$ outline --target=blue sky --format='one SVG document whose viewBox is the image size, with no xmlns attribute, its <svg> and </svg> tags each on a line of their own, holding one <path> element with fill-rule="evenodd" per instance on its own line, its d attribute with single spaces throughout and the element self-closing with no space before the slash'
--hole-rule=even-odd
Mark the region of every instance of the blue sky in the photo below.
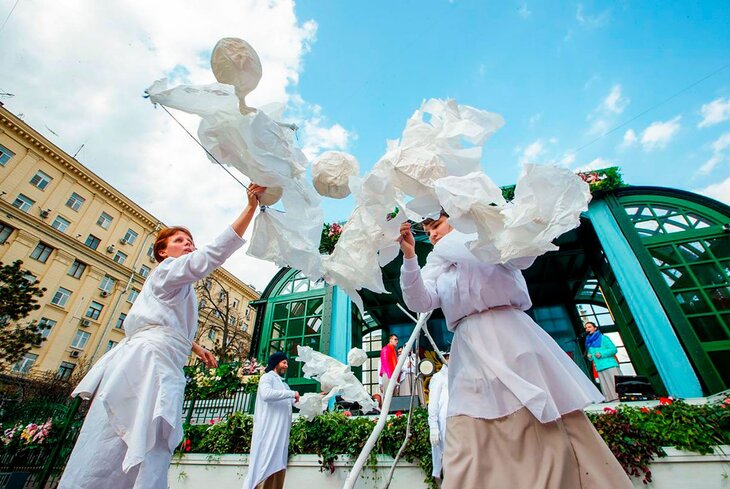
<svg viewBox="0 0 730 489">
<path fill-rule="evenodd" d="M 526 148 L 541 149 L 532 160 L 546 163 L 563 161 L 564 156 L 730 62 L 730 2 L 651 2 L 591 3 L 551 2 L 531 3 L 456 1 L 357 2 L 306 1 L 296 4 L 298 18 L 315 20 L 318 26 L 316 40 L 306 55 L 298 89 L 304 98 L 323 107 L 328 116 L 354 134 L 349 148 L 366 170 L 383 154 L 386 140 L 398 137 L 407 119 L 425 97 L 454 98 L 459 102 L 502 114 L 508 123 L 484 146 L 484 169 L 500 186 L 515 182 Z M 597 159 L 621 166 L 627 183 L 666 186 L 697 190 L 730 177 L 730 162 L 726 156 L 707 174 L 697 172 L 713 155 L 712 143 L 730 130 L 730 120 L 700 128 L 702 106 L 718 98 L 730 102 L 730 67 L 576 153 L 571 167 L 584 166 Z M 328 218 L 345 217 L 349 205 L 327 203 Z M 657 127 L 657 134 L 642 144 L 642 133 L 654 122 L 669 124 Z M 626 131 L 632 130 L 638 140 L 630 145 L 623 144 Z"/>
</svg>

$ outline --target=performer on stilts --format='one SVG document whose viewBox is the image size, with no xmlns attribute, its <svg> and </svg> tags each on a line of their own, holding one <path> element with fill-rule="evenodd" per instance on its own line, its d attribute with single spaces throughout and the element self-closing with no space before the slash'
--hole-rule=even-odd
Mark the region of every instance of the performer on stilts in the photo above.
<svg viewBox="0 0 730 489">
<path fill-rule="evenodd" d="M 62 489 L 167 489 L 167 476 L 172 453 L 183 437 L 181 417 L 185 385 L 183 369 L 191 350 L 209 367 L 218 366 L 213 355 L 193 341 L 198 327 L 198 308 L 193 283 L 207 276 L 245 243 L 242 237 L 258 208 L 258 198 L 267 188 L 253 184 L 248 188 L 248 204 L 234 222 L 212 243 L 196 250 L 191 233 L 183 227 L 166 228 L 160 232 L 154 245 L 154 257 L 160 263 L 147 279 L 125 320 L 125 339 L 96 363 L 71 395 L 93 400 L 81 431 L 58 487 Z"/>
<path fill-rule="evenodd" d="M 524 312 L 532 306 L 521 270 L 533 264 L 534 258 L 515 259 L 503 264 L 487 264 L 476 259 L 464 244 L 475 237 L 453 230 L 443 210 L 439 218 L 424 221 L 424 227 L 434 247 L 422 271 L 418 266 L 414 238 L 408 222 L 401 226 L 401 249 L 405 256 L 401 274 L 401 285 L 405 302 L 412 311 L 425 312 L 441 307 L 453 336 L 449 369 L 449 400 L 445 451 L 443 489 L 501 488 L 550 489 L 594 488 L 630 489 L 633 484 L 582 410 L 586 405 L 602 401 L 602 395 L 551 337 Z"/>
<path fill-rule="evenodd" d="M 443 467 L 443 454 L 445 442 L 447 415 L 449 397 L 448 388 L 448 364 L 444 363 L 439 371 L 432 376 L 428 384 L 429 390 L 428 415 L 428 421 L 430 433 L 429 437 L 431 445 L 432 455 L 432 476 L 440 481 L 443 479 L 442 469 Z M 450 355 L 447 351 L 444 355 L 447 361 Z"/>
</svg>

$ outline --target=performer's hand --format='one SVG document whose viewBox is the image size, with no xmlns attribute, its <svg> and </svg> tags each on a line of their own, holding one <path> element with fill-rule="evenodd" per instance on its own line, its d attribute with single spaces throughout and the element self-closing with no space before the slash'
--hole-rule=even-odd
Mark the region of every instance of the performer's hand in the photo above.
<svg viewBox="0 0 730 489">
<path fill-rule="evenodd" d="M 404 254 L 404 258 L 411 258 L 415 257 L 415 240 L 413 235 L 411 231 L 411 224 L 407 222 L 400 225 L 400 236 L 398 240 L 400 244 L 400 247 Z"/>
<path fill-rule="evenodd" d="M 438 430 L 430 430 L 430 434 L 429 439 L 432 446 L 435 446 L 439 444 L 440 439 L 440 435 Z"/>
<path fill-rule="evenodd" d="M 248 208 L 254 208 L 258 207 L 260 197 L 267 188 L 256 184 L 252 182 L 249 186 L 247 190 Z"/>
<path fill-rule="evenodd" d="M 216 368 L 218 365 L 217 361 L 211 352 L 201 346 L 197 344 L 194 344 L 193 351 L 204 364 L 208 368 Z"/>
<path fill-rule="evenodd" d="M 300 394 L 296 391 L 294 391 L 295 401 L 295 402 L 299 402 L 300 400 Z"/>
</svg>

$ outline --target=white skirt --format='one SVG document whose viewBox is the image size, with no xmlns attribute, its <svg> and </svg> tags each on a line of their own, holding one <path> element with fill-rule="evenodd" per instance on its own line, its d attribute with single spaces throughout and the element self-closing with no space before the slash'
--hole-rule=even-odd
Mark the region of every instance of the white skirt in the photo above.
<svg viewBox="0 0 730 489">
<path fill-rule="evenodd" d="M 525 313 L 517 309 L 506 308 L 477 313 L 463 319 L 457 325 L 452 345 L 449 369 L 449 396 L 448 416 L 464 415 L 476 418 L 493 419 L 504 417 L 525 407 L 542 423 L 553 421 L 563 415 L 583 408 L 587 405 L 603 401 L 601 393 L 554 340 Z"/>
</svg>

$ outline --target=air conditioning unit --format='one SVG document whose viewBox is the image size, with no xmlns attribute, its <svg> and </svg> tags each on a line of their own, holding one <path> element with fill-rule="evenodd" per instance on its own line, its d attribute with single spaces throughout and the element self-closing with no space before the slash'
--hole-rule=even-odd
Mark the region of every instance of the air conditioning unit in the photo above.
<svg viewBox="0 0 730 489">
<path fill-rule="evenodd" d="M 44 219 L 48 217 L 50 214 L 50 209 L 45 209 L 47 210 L 41 210 L 40 213 L 40 217 Z"/>
<path fill-rule="evenodd" d="M 151 263 L 155 263 L 156 261 L 154 257 L 155 256 L 149 256 L 149 260 Z"/>
<path fill-rule="evenodd" d="M 88 327 L 91 325 L 91 321 L 87 319 L 81 319 L 80 322 L 80 326 L 84 327 Z"/>
<path fill-rule="evenodd" d="M 80 354 L 80 351 L 76 350 L 72 350 L 70 353 L 70 357 L 74 358 L 78 358 Z"/>
<path fill-rule="evenodd" d="M 103 297 L 107 297 L 109 296 L 109 292 L 105 290 L 100 290 L 100 296 Z"/>
<path fill-rule="evenodd" d="M 108 245 L 106 249 L 107 253 L 111 253 L 115 251 L 115 249 L 114 245 Z"/>
</svg>

